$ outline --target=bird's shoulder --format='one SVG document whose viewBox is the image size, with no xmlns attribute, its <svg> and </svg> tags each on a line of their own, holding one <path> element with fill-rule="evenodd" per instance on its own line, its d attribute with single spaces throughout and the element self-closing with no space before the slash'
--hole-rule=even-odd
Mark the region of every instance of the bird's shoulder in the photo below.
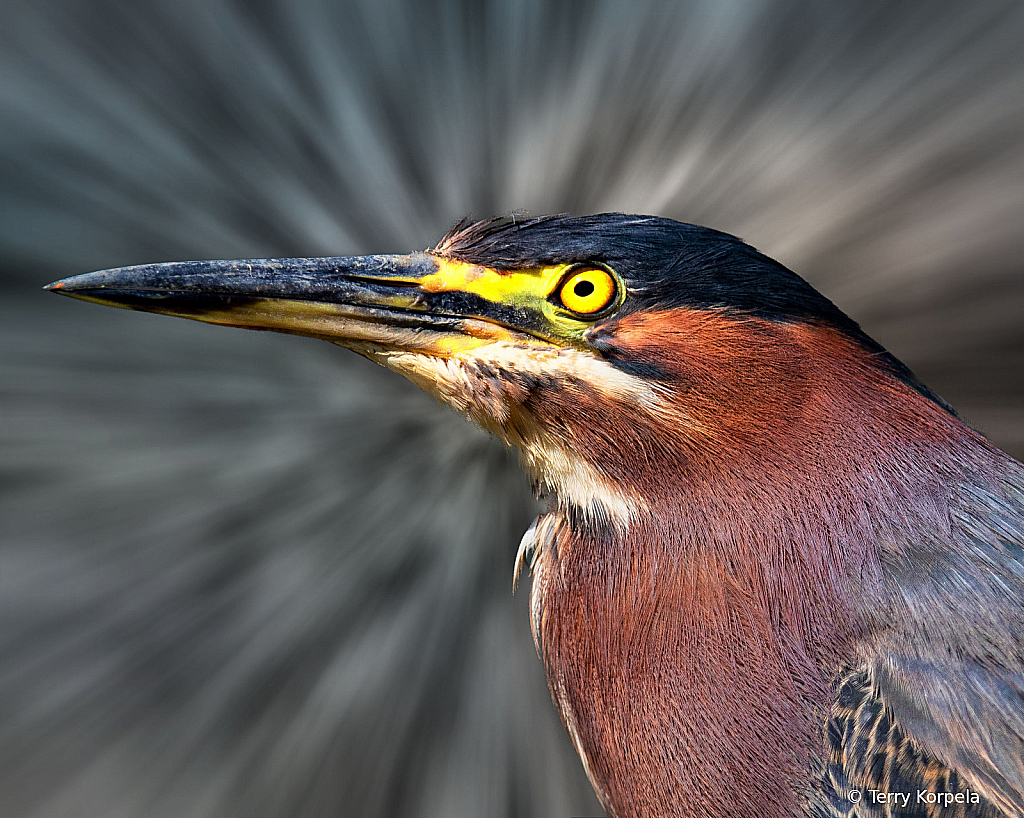
<svg viewBox="0 0 1024 818">
<path fill-rule="evenodd" d="M 859 656 L 833 679 L 834 696 L 826 725 L 826 765 L 816 814 L 852 816 L 961 816 L 968 818 L 1024 815 L 1024 467 L 1012 460 L 999 473 L 957 483 L 949 497 L 948 528 L 879 553 L 887 587 L 888 623 L 861 647 Z"/>
</svg>

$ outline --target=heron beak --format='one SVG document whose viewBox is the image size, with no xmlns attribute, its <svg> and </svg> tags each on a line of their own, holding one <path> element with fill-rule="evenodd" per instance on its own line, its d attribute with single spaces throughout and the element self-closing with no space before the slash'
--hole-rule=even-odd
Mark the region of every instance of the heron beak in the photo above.
<svg viewBox="0 0 1024 818">
<path fill-rule="evenodd" d="M 329 340 L 364 354 L 397 351 L 417 352 L 445 357 L 500 340 L 522 340 L 531 334 L 495 313 L 495 305 L 454 285 L 448 263 L 426 253 L 407 255 L 380 255 L 357 257 L 176 262 L 125 267 L 76 276 L 47 285 L 45 289 L 63 295 L 107 305 L 192 319 L 221 325 L 305 335 Z M 458 270 L 456 278 L 473 277 L 472 270 Z"/>
</svg>

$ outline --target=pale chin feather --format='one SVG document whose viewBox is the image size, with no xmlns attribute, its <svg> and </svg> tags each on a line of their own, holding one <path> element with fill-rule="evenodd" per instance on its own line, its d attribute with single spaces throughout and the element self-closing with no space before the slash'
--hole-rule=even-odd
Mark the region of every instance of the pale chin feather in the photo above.
<svg viewBox="0 0 1024 818">
<path fill-rule="evenodd" d="M 376 352 L 367 356 L 398 373 L 520 452 L 522 463 L 528 474 L 556 497 L 559 507 L 568 505 L 589 522 L 626 530 L 635 516 L 646 508 L 642 498 L 627 493 L 543 426 L 518 412 L 514 426 L 508 422 L 526 396 L 523 386 L 481 373 L 495 368 L 562 379 L 593 371 L 594 377 L 585 380 L 602 385 L 602 390 L 616 398 L 650 408 L 661 403 L 658 394 L 647 384 L 592 356 L 574 349 L 553 347 L 539 350 L 526 346 L 497 342 L 467 353 L 446 358 L 413 352 Z"/>
</svg>

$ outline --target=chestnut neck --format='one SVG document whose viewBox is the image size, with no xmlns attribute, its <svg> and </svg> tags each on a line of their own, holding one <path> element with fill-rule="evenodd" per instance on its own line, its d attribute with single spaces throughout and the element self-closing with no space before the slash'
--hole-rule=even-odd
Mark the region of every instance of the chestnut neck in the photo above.
<svg viewBox="0 0 1024 818">
<path fill-rule="evenodd" d="M 593 525 L 565 508 L 566 523 L 553 546 L 540 555 L 535 591 L 542 611 L 538 634 L 552 690 L 596 788 L 614 816 L 795 816 L 819 769 L 831 680 L 882 623 L 876 617 L 884 591 L 876 544 L 948 525 L 948 469 L 963 446 L 975 446 L 980 439 L 940 406 L 851 353 L 833 372 L 778 386 L 787 401 L 732 408 L 712 431 L 697 419 L 684 437 L 665 436 L 639 453 L 623 438 L 620 475 L 604 465 L 610 479 L 628 484 L 646 503 L 625 530 Z M 693 414 L 693 405 L 680 401 L 680 412 Z"/>
</svg>

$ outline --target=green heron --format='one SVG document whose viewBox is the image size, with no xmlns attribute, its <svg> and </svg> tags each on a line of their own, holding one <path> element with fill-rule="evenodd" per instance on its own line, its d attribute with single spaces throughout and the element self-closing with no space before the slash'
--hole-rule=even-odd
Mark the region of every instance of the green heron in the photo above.
<svg viewBox="0 0 1024 818">
<path fill-rule="evenodd" d="M 855 323 L 801 278 L 733 236 L 663 218 L 607 214 L 461 223 L 432 250 L 405 256 L 166 263 L 89 273 L 49 285 L 55 292 L 90 301 L 220 324 L 308 335 L 338 343 L 400 373 L 514 447 L 549 504 L 524 537 L 515 566 L 532 569 L 531 624 L 555 703 L 601 801 L 612 816 L 1024 816 L 1024 467 L 986 441 Z"/>
</svg>

